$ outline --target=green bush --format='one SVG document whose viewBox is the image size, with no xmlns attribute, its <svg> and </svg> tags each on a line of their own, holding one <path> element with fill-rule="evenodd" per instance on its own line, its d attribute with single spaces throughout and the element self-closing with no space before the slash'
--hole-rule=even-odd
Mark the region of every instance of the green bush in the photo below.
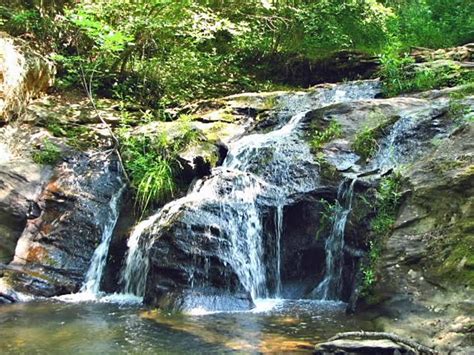
<svg viewBox="0 0 474 355">
<path fill-rule="evenodd" d="M 137 209 L 143 213 L 155 203 L 162 203 L 174 196 L 179 184 L 177 180 L 179 174 L 180 166 L 178 162 L 178 153 L 194 142 L 197 138 L 197 134 L 190 123 L 190 118 L 185 116 L 180 118 L 177 123 L 178 135 L 172 138 L 164 132 L 147 136 L 141 135 L 134 136 L 128 127 L 124 127 L 119 130 L 120 148 L 126 171 L 129 175 L 132 188 L 136 191 L 136 196 L 135 200 Z"/>
<path fill-rule="evenodd" d="M 120 137 L 121 145 L 121 153 L 124 160 L 125 167 L 130 177 L 132 187 L 136 192 L 136 206 L 141 211 L 145 211 L 153 202 L 165 200 L 172 196 L 175 189 L 174 174 L 174 153 L 172 145 L 167 136 L 161 135 L 151 138 L 142 136 L 138 137 L 130 136 L 128 132 L 122 132 Z"/>
</svg>

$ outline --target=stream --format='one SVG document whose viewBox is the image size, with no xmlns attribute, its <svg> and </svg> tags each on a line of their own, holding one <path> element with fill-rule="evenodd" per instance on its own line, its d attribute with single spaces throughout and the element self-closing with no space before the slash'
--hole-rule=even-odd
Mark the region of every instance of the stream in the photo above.
<svg viewBox="0 0 474 355">
<path fill-rule="evenodd" d="M 345 226 L 351 207 L 355 178 L 351 177 L 341 182 L 332 228 L 326 242 L 325 276 L 309 296 L 286 299 L 285 286 L 282 281 L 281 241 L 283 233 L 284 207 L 292 202 L 293 196 L 315 190 L 319 184 L 317 165 L 307 143 L 302 139 L 301 126 L 308 110 L 339 102 L 373 98 L 378 90 L 376 83 L 342 84 L 333 88 L 320 90 L 314 97 L 298 96 L 281 103 L 285 111 L 279 115 L 281 123 L 271 132 L 249 134 L 232 142 L 222 167 L 214 168 L 211 177 L 197 181 L 185 197 L 171 202 L 151 216 L 134 227 L 128 240 L 128 251 L 120 272 L 120 288 L 116 294 L 108 295 L 99 289 L 114 228 L 118 218 L 118 204 L 123 188 L 110 201 L 110 216 L 94 255 L 80 292 L 45 300 L 38 299 L 30 303 L 8 305 L 0 308 L 0 349 L 7 353 L 145 353 L 202 353 L 294 351 L 311 351 L 316 343 L 340 332 L 357 329 L 373 330 L 372 322 L 345 313 L 347 304 L 341 302 L 342 264 Z M 184 229 L 171 232 L 173 242 L 185 248 L 183 264 L 166 266 L 156 264 L 169 257 L 169 246 L 165 244 L 167 230 L 178 218 Z M 144 307 L 143 303 L 150 305 L 146 293 L 157 294 L 171 306 L 160 309 L 175 309 L 182 312 L 171 312 Z M 273 231 L 264 230 L 263 215 L 273 210 Z M 170 284 L 176 285 L 176 293 L 162 292 Z M 185 243 L 178 244 L 181 236 L 188 238 Z M 181 275 L 175 279 L 167 279 L 174 273 Z M 156 285 L 158 292 L 151 291 Z"/>
<path fill-rule="evenodd" d="M 18 304 L 0 307 L 0 347 L 2 353 L 49 354 L 61 354 L 68 353 L 93 354 L 129 353 L 135 354 L 178 353 L 220 353 L 233 352 L 252 353 L 278 351 L 310 351 L 316 343 L 341 331 L 357 329 L 372 330 L 371 322 L 351 316 L 346 316 L 344 303 L 304 300 L 273 301 L 259 303 L 255 311 L 194 315 L 161 313 L 157 311 L 148 311 L 137 305 L 122 305 L 115 303 L 68 303 L 49 301 Z"/>
</svg>

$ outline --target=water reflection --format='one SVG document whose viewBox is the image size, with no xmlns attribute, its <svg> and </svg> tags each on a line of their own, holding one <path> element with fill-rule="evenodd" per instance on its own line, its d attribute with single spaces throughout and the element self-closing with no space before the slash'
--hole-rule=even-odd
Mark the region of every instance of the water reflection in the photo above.
<svg viewBox="0 0 474 355">
<path fill-rule="evenodd" d="M 319 341 L 333 335 L 339 331 L 360 329 L 371 330 L 370 322 L 344 315 L 344 306 L 338 303 L 307 301 L 284 301 L 272 310 L 260 313 L 250 312 L 198 315 L 170 314 L 155 310 L 142 309 L 137 306 L 93 303 L 67 304 L 56 302 L 42 302 L 4 306 L 0 307 L 0 348 L 3 353 L 42 353 L 55 354 L 71 352 L 78 353 L 99 353 L 103 354 L 118 353 L 142 354 L 199 352 L 204 353 L 294 351 L 309 351 Z"/>
</svg>

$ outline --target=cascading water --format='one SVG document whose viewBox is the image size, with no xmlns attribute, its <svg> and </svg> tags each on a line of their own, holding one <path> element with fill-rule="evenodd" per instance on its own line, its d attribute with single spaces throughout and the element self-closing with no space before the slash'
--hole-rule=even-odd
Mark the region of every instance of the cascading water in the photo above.
<svg viewBox="0 0 474 355">
<path fill-rule="evenodd" d="M 276 229 L 275 233 L 276 235 L 276 253 L 275 257 L 276 261 L 276 289 L 275 296 L 279 297 L 282 291 L 281 270 L 281 239 L 283 231 L 283 204 L 279 204 L 276 209 L 276 219 L 275 223 Z"/>
<path fill-rule="evenodd" d="M 311 296 L 318 299 L 327 300 L 339 300 L 341 288 L 342 279 L 344 244 L 344 235 L 346 223 L 352 207 L 353 192 L 356 179 L 351 180 L 344 180 L 339 187 L 337 200 L 335 206 L 335 210 L 333 223 L 330 234 L 326 240 L 325 247 L 326 252 L 325 273 L 324 278 L 314 291 L 312 292 Z"/>
<path fill-rule="evenodd" d="M 213 169 L 211 177 L 198 181 L 188 195 L 165 206 L 155 215 L 135 227 L 128 244 L 129 249 L 121 277 L 124 292 L 144 296 L 149 266 L 151 245 L 161 238 L 170 222 L 179 218 L 180 225 L 187 226 L 192 236 L 192 223 L 199 225 L 205 219 L 208 225 L 199 237 L 206 238 L 213 243 L 217 237 L 206 230 L 216 228 L 227 237 L 220 242 L 219 257 L 234 270 L 243 286 L 251 295 L 253 299 L 281 294 L 281 238 L 283 231 L 283 210 L 292 195 L 312 191 L 319 185 L 318 174 L 307 174 L 306 171 L 317 171 L 317 165 L 308 145 L 301 137 L 299 127 L 308 110 L 339 102 L 372 98 L 378 93 L 378 84 L 364 82 L 359 84 L 343 84 L 321 89 L 309 94 L 296 94 L 279 98 L 279 104 L 283 107 L 279 116 L 282 122 L 277 129 L 270 132 L 247 135 L 231 143 L 223 167 Z M 331 261 L 327 261 L 327 274 L 324 282 L 329 290 L 335 287 L 337 276 L 337 255 L 342 249 L 344 226 L 350 210 L 354 181 L 341 187 L 341 208 L 326 248 L 331 248 Z M 264 263 L 264 239 L 262 223 L 262 203 L 275 211 L 275 244 L 272 253 L 276 259 L 270 263 L 273 275 L 269 275 L 269 266 Z M 199 287 L 192 271 L 189 277 L 191 287 Z M 324 291 L 321 298 L 333 297 L 330 291 Z M 269 276 L 274 280 L 274 289 L 269 289 Z M 207 266 L 210 261 L 204 254 Z"/>
<path fill-rule="evenodd" d="M 148 228 L 156 221 L 160 214 L 156 214 L 141 222 L 133 228 L 127 243 L 128 250 L 125 263 L 121 273 L 120 282 L 123 286 L 122 291 L 126 294 L 137 295 L 135 296 L 144 297 L 146 278 L 146 274 L 148 267 L 148 259 L 139 244 L 140 238 L 144 230 Z"/>
<path fill-rule="evenodd" d="M 126 187 L 125 183 L 111 198 L 109 202 L 109 208 L 107 220 L 103 229 L 100 243 L 95 250 L 91 260 L 91 262 L 84 281 L 79 293 L 73 294 L 69 294 L 57 297 L 60 300 L 68 302 L 76 302 L 96 300 L 103 296 L 100 290 L 100 285 L 103 273 L 106 265 L 109 248 L 115 226 L 119 216 L 119 202 Z M 119 178 L 121 184 L 123 183 Z"/>
<path fill-rule="evenodd" d="M 262 262 L 262 229 L 261 220 L 256 203 L 256 196 L 260 194 L 265 183 L 254 176 L 227 169 L 216 169 L 214 178 L 199 182 L 188 195 L 167 205 L 159 212 L 136 226 L 132 232 L 128 245 L 129 249 L 125 265 L 122 271 L 121 279 L 124 286 L 123 292 L 143 296 L 145 291 L 145 285 L 148 266 L 148 257 L 149 243 L 154 240 L 145 241 L 140 238 L 152 229 L 164 226 L 174 216 L 182 211 L 184 206 L 193 211 L 198 211 L 203 200 L 217 202 L 220 207 L 218 213 L 221 219 L 227 223 L 226 228 L 230 237 L 230 251 L 221 253 L 226 257 L 226 262 L 238 271 L 240 278 L 246 289 L 250 291 L 252 297 L 266 297 L 266 279 L 264 266 Z M 220 175 L 233 176 L 226 187 L 225 196 L 221 192 L 222 186 Z"/>
<path fill-rule="evenodd" d="M 103 272 L 105 267 L 111 239 L 119 214 L 118 203 L 126 186 L 124 184 L 112 197 L 109 203 L 110 213 L 107 223 L 105 224 L 100 243 L 94 252 L 90 267 L 86 275 L 85 281 L 81 289 L 81 292 L 95 294 L 93 295 L 98 295 L 100 290 L 100 284 Z"/>
</svg>

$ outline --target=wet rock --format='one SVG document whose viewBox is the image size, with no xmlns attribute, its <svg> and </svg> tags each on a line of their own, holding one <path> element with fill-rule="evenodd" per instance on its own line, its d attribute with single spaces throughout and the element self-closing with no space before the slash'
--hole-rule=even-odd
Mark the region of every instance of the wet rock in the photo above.
<svg viewBox="0 0 474 355">
<path fill-rule="evenodd" d="M 25 41 L 10 36 L 4 32 L 0 32 L 0 124 L 4 123 L 13 118 L 19 117 L 25 110 L 27 103 L 33 98 L 44 92 L 48 88 L 52 85 L 54 79 L 55 71 L 54 65 L 42 55 L 31 49 Z"/>
<path fill-rule="evenodd" d="M 474 214 L 472 197 L 474 190 L 472 137 L 474 133 L 472 120 L 468 118 L 474 107 L 472 97 L 466 97 L 462 101 L 466 109 L 460 112 L 446 111 L 429 119 L 422 115 L 411 128 L 410 141 L 411 147 L 418 147 L 416 153 L 405 153 L 410 159 L 402 158 L 407 168 L 400 170 L 405 180 L 406 195 L 393 230 L 386 240 L 378 266 L 379 280 L 370 300 L 382 314 L 379 322 L 385 330 L 392 331 L 400 329 L 406 336 L 415 333 L 426 343 L 437 347 L 441 352 L 458 351 L 469 345 L 469 336 L 458 334 L 454 335 L 447 329 L 466 312 L 460 307 L 474 286 L 473 255 L 474 236 L 472 225 Z M 440 99 L 454 90 L 443 90 L 423 95 Z M 430 327 L 436 314 L 443 320 Z M 432 100 L 429 107 L 436 106 L 436 100 Z"/>
<path fill-rule="evenodd" d="M 41 210 L 40 216 L 28 220 L 16 247 L 14 260 L 10 263 L 11 269 L 6 271 L 4 276 L 12 288 L 23 293 L 48 297 L 77 291 L 83 281 L 93 253 L 101 238 L 103 230 L 112 211 L 109 205 L 113 195 L 121 188 L 120 172 L 117 161 L 105 154 L 96 154 L 92 156 L 82 153 L 76 153 L 54 169 L 53 175 L 37 199 L 37 203 Z"/>
<path fill-rule="evenodd" d="M 34 219 L 42 212 L 36 202 L 45 182 L 51 174 L 51 170 L 47 167 L 42 167 L 34 164 L 30 161 L 19 159 L 11 162 L 0 164 L 0 263 L 7 263 L 12 260 L 17 241 L 24 229 L 28 219 Z"/>
<path fill-rule="evenodd" d="M 156 223 L 143 234 L 141 240 L 148 244 L 150 263 L 145 294 L 145 303 L 180 310 L 189 310 L 198 305 L 208 310 L 251 309 L 253 304 L 250 292 L 264 296 L 266 285 L 265 276 L 254 274 L 255 268 L 264 267 L 260 262 L 263 251 L 260 246 L 261 238 L 265 234 L 258 218 L 258 211 L 254 203 L 265 203 L 264 197 L 252 196 L 251 189 L 259 187 L 259 182 L 252 177 L 243 173 L 222 170 L 195 187 L 193 193 L 168 205 L 161 211 Z M 207 199 L 203 200 L 198 198 L 199 191 L 207 191 Z"/>
<path fill-rule="evenodd" d="M 214 302 L 216 295 L 240 295 L 231 302 L 237 307 L 251 307 L 251 298 L 272 296 L 279 292 L 281 279 L 284 293 L 286 288 L 295 298 L 308 292 L 321 277 L 321 266 L 324 262 L 324 239 L 316 240 L 316 235 L 321 207 L 316 196 L 334 195 L 339 181 L 333 181 L 327 185 L 321 184 L 319 177 L 320 167 L 302 136 L 298 125 L 305 117 L 305 109 L 323 106 L 329 102 L 354 100 L 373 97 L 378 90 L 378 83 L 374 81 L 337 85 L 327 85 L 315 88 L 308 92 L 271 95 L 273 111 L 279 116 L 281 128 L 265 134 L 260 133 L 249 134 L 229 142 L 227 155 L 222 168 L 212 170 L 211 176 L 197 182 L 191 193 L 182 199 L 172 202 L 156 215 L 156 219 L 142 235 L 141 250 L 149 250 L 149 268 L 140 272 L 148 274 L 145 293 L 145 303 L 164 306 L 189 309 L 193 296 L 210 301 L 202 307 L 222 306 L 222 301 Z M 265 105 L 265 98 L 258 94 L 229 96 L 232 105 Z M 303 216 L 300 209 L 308 209 L 307 219 L 296 219 L 297 227 L 284 214 Z M 308 230 L 296 230 L 304 223 L 308 223 Z M 277 251 L 279 238 L 284 251 Z M 279 255 L 283 255 L 282 264 L 278 267 Z M 248 133 L 255 132 L 250 124 Z M 315 216 L 313 224 L 308 220 Z M 300 204 L 306 198 L 308 203 Z M 313 258 L 319 253 L 321 258 Z"/>
</svg>

